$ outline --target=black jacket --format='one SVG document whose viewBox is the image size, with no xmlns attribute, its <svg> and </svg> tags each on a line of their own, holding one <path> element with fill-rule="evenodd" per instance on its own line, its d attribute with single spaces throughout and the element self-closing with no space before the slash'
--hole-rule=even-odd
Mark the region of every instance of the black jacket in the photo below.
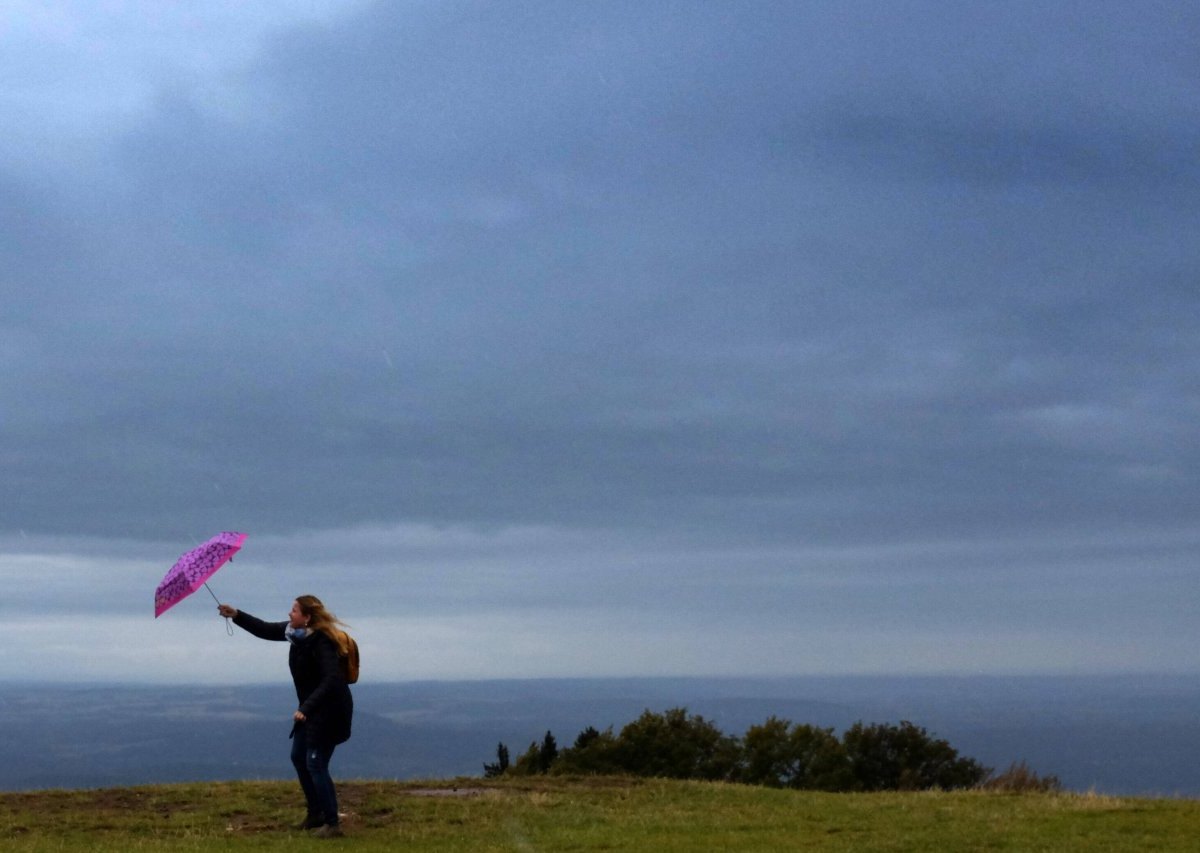
<svg viewBox="0 0 1200 853">
<path fill-rule="evenodd" d="M 304 638 L 289 644 L 289 666 L 293 679 L 300 710 L 306 717 L 305 727 L 309 743 L 331 745 L 343 743 L 350 738 L 353 712 L 353 698 L 340 668 L 337 647 L 331 639 L 319 631 L 312 631 Z M 233 620 L 235 624 L 252 634 L 266 640 L 287 641 L 286 630 L 289 622 L 268 623 L 240 610 Z"/>
</svg>

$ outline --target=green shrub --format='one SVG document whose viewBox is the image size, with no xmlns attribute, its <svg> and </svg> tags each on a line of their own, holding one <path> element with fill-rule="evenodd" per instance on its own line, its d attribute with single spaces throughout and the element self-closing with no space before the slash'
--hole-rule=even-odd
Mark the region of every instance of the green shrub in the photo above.
<svg viewBox="0 0 1200 853">
<path fill-rule="evenodd" d="M 990 769 L 969 758 L 960 758 L 947 741 L 931 737 L 926 730 L 903 720 L 899 725 L 857 723 L 845 732 L 842 739 L 856 790 L 869 791 L 893 790 L 956 789 L 978 786 L 989 774 Z"/>
<path fill-rule="evenodd" d="M 592 727 L 588 727 L 578 735 L 572 747 L 561 751 L 552 769 L 553 773 L 568 775 L 612 775 L 626 772 L 620 767 L 616 754 L 616 739 L 611 727 L 601 732 Z"/>
<path fill-rule="evenodd" d="M 685 708 L 672 708 L 661 714 L 647 710 L 636 720 L 626 725 L 621 731 L 614 748 L 614 758 L 621 769 L 634 775 L 686 779 L 722 780 L 735 778 L 740 764 L 740 744 L 736 739 L 724 735 L 715 725 L 698 715 L 688 715 Z"/>
<path fill-rule="evenodd" d="M 533 742 L 512 766 L 509 772 L 515 775 L 534 775 L 547 773 L 556 762 L 559 752 L 555 739 L 551 732 L 547 731 L 541 744 Z"/>
<path fill-rule="evenodd" d="M 510 758 L 508 749 L 502 741 L 497 748 L 497 761 L 493 763 L 484 763 L 484 778 L 493 778 L 501 776 L 508 770 L 510 763 Z"/>
<path fill-rule="evenodd" d="M 685 779 L 737 781 L 763 786 L 826 791 L 881 791 L 973 788 L 985 784 L 993 790 L 1059 790 L 1056 777 L 1039 777 L 1022 763 L 989 780 L 992 771 L 970 758 L 961 757 L 945 740 L 932 737 L 924 729 L 904 720 L 900 725 L 855 723 L 839 739 L 832 729 L 793 723 L 773 716 L 760 725 L 750 726 L 743 739 L 727 736 L 702 716 L 688 714 L 685 708 L 673 708 L 659 714 L 648 710 L 615 735 L 611 727 L 602 732 L 591 726 L 579 733 L 571 747 L 560 751 L 549 730 L 541 743 L 534 742 L 509 768 L 507 748 L 500 744 L 497 763 L 485 765 L 485 776 L 552 774 L 561 775 L 623 775 Z"/>
<path fill-rule="evenodd" d="M 772 716 L 765 723 L 748 728 L 742 742 L 742 764 L 739 779 L 745 783 L 798 789 L 836 791 L 849 789 L 854 784 L 845 750 L 830 728 L 820 728 L 805 724 L 793 724 Z"/>
</svg>

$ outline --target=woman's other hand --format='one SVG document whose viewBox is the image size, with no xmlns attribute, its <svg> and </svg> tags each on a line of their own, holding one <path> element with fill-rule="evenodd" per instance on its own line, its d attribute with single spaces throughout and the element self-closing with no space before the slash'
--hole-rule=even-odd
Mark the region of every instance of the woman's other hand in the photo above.
<svg viewBox="0 0 1200 853">
<path fill-rule="evenodd" d="M 233 618 L 237 616 L 239 612 L 237 608 L 227 604 L 220 604 L 218 607 L 219 614 L 227 618 Z"/>
</svg>

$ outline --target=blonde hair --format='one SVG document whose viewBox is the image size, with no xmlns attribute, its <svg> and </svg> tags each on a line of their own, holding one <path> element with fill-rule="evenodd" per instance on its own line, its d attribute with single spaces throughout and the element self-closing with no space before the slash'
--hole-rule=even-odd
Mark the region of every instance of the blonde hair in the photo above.
<svg viewBox="0 0 1200 853">
<path fill-rule="evenodd" d="M 336 626 L 344 625 L 334 614 L 327 610 L 319 598 L 313 595 L 297 596 L 296 601 L 302 613 L 309 618 L 308 625 L 310 629 L 323 633 L 333 641 L 338 650 L 339 655 L 344 656 L 348 654 L 349 648 L 347 635 Z"/>
</svg>

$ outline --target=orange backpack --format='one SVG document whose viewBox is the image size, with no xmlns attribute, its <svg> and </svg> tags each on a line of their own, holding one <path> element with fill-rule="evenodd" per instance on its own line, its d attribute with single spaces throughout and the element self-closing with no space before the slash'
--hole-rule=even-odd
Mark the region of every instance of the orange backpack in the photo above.
<svg viewBox="0 0 1200 853">
<path fill-rule="evenodd" d="M 356 642 L 347 632 L 341 632 L 347 650 L 345 654 L 339 654 L 339 662 L 343 676 L 347 684 L 355 684 L 359 677 L 359 650 Z"/>
</svg>

